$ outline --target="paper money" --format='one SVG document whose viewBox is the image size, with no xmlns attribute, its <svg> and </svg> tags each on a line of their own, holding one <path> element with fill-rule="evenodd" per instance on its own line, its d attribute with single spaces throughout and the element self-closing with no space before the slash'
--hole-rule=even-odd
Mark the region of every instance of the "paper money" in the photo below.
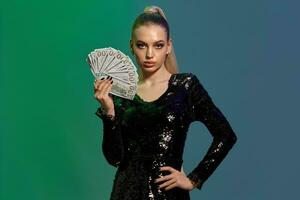
<svg viewBox="0 0 300 200">
<path fill-rule="evenodd" d="M 95 79 L 100 79 L 104 77 L 111 76 L 113 81 L 113 84 L 110 93 L 121 97 L 129 99 L 133 99 L 136 93 L 137 89 L 138 76 L 137 69 L 130 58 L 122 52 L 111 47 L 106 48 L 100 48 L 95 50 L 88 54 L 87 61 L 89 63 L 91 71 Z"/>
</svg>

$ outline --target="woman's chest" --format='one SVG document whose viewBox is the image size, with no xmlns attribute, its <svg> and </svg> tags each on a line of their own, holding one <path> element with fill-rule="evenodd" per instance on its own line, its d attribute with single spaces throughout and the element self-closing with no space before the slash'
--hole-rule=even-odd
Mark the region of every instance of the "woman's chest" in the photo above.
<svg viewBox="0 0 300 200">
<path fill-rule="evenodd" d="M 139 99 L 127 102 L 125 108 L 124 106 L 124 111 L 122 119 L 122 124 L 129 128 L 150 127 L 154 128 L 155 126 L 163 124 L 165 126 L 177 126 L 188 120 L 188 98 L 186 90 L 182 89 L 178 89 L 176 90 L 172 90 L 163 96 L 159 101 L 152 103 L 145 102 Z"/>
</svg>

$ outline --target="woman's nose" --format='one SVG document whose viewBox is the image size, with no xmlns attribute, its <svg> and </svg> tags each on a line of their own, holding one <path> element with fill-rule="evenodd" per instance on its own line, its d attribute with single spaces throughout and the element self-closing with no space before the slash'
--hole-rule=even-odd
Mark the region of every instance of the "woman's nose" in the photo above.
<svg viewBox="0 0 300 200">
<path fill-rule="evenodd" d="M 153 56 L 153 50 L 150 48 L 148 48 L 146 52 L 146 58 L 148 59 L 153 58 L 154 54 Z"/>
</svg>

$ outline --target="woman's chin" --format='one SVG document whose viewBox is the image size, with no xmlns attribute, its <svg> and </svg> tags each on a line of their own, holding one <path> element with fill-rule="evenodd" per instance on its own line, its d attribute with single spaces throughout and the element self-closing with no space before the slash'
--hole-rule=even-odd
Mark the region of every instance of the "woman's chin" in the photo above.
<svg viewBox="0 0 300 200">
<path fill-rule="evenodd" d="M 146 73 L 149 73 L 157 71 L 159 68 L 158 68 L 154 66 L 155 67 L 141 67 L 141 70 Z"/>
<path fill-rule="evenodd" d="M 143 68 L 148 69 L 154 68 L 157 66 L 154 64 L 143 64 L 142 66 Z"/>
</svg>

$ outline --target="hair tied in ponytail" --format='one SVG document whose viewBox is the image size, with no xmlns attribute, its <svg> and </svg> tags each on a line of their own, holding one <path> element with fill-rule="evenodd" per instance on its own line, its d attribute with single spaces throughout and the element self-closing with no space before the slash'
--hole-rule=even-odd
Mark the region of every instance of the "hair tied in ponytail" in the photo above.
<svg viewBox="0 0 300 200">
<path fill-rule="evenodd" d="M 149 6 L 148 6 L 144 8 L 144 13 L 156 13 L 160 15 L 166 19 L 166 17 L 164 13 L 160 7 L 153 5 Z"/>
</svg>

